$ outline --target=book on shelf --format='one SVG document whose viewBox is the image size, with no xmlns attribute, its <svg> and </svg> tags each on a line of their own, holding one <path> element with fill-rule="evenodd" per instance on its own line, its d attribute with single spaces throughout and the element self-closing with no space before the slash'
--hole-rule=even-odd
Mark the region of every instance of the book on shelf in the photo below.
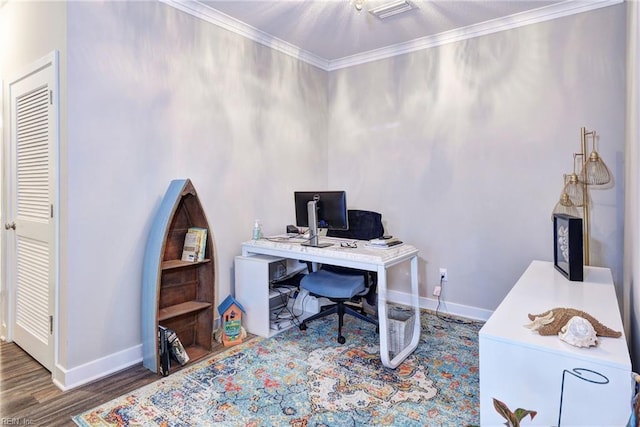
<svg viewBox="0 0 640 427">
<path fill-rule="evenodd" d="M 199 227 L 190 227 L 186 233 L 183 248 L 181 259 L 183 261 L 189 261 L 194 262 L 203 261 L 205 256 L 207 237 L 207 229 Z"/>
<path fill-rule="evenodd" d="M 386 238 L 373 239 L 366 243 L 366 246 L 376 248 L 387 248 L 395 246 L 403 243 L 402 241 L 397 238 L 393 237 L 384 239 Z"/>
<path fill-rule="evenodd" d="M 189 357 L 187 353 L 177 335 L 172 329 L 167 329 L 167 340 L 168 348 L 172 357 L 182 366 L 183 366 L 189 361 Z"/>
<path fill-rule="evenodd" d="M 158 327 L 159 349 L 159 353 L 160 363 L 159 368 L 161 376 L 169 376 L 170 360 L 169 346 L 167 336 L 167 328 L 160 325 Z"/>
<path fill-rule="evenodd" d="M 161 376 L 168 376 L 170 369 L 170 359 L 172 358 L 178 362 L 183 367 L 190 359 L 185 349 L 174 330 L 158 324 L 159 344 L 160 365 L 159 367 Z"/>
</svg>

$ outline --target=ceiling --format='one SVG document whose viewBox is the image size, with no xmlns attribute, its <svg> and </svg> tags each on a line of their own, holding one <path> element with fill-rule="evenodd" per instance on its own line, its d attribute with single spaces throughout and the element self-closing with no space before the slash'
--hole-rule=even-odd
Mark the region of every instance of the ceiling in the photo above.
<svg viewBox="0 0 640 427">
<path fill-rule="evenodd" d="M 396 0 L 364 0 L 363 10 L 357 11 L 352 0 L 237 0 L 233 1 L 211 0 L 160 0 L 170 5 L 291 55 L 328 70 L 340 68 L 429 47 L 577 13 L 623 2 L 619 0 L 409 0 L 417 8 L 382 20 L 372 15 L 369 10 L 378 6 L 394 2 Z"/>
</svg>

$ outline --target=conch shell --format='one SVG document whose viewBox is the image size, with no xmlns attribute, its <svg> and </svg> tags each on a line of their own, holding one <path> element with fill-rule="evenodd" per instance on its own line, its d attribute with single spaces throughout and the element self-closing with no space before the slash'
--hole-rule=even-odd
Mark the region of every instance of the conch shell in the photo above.
<svg viewBox="0 0 640 427">
<path fill-rule="evenodd" d="M 585 318 L 578 316 L 573 316 L 567 323 L 566 325 L 562 327 L 558 335 L 561 340 L 577 347 L 588 347 L 597 345 L 596 331 L 591 323 Z"/>
<path fill-rule="evenodd" d="M 575 316 L 579 316 L 588 320 L 596 330 L 597 336 L 604 337 L 610 337 L 617 338 L 622 336 L 621 331 L 616 331 L 604 325 L 588 313 L 572 308 L 567 308 L 557 307 L 540 314 L 527 314 L 532 323 L 526 326 L 542 335 L 557 335 L 564 326 L 568 323 L 569 319 Z"/>
</svg>

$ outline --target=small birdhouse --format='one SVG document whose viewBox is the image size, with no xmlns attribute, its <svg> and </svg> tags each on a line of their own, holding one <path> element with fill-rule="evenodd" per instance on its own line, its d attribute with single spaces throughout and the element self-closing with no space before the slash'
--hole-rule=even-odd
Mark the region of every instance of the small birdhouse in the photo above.
<svg viewBox="0 0 640 427">
<path fill-rule="evenodd" d="M 243 338 L 242 330 L 242 315 L 245 311 L 241 304 L 230 295 L 218 306 L 218 310 L 221 317 L 222 342 L 225 347 L 235 345 L 241 343 Z"/>
</svg>

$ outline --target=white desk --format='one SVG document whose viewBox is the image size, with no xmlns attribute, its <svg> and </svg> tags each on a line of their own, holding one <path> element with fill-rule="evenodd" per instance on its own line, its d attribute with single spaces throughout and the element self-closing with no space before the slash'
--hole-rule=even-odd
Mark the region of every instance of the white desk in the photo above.
<svg viewBox="0 0 640 427">
<path fill-rule="evenodd" d="M 526 425 L 539 426 L 559 425 L 561 391 L 563 391 L 561 426 L 625 426 L 631 413 L 630 404 L 632 393 L 631 363 L 610 269 L 585 266 L 583 282 L 571 282 L 555 270 L 551 262 L 533 261 L 512 289 L 479 332 L 480 396 L 481 426 L 501 425 L 504 420 L 493 407 L 493 398 L 503 401 L 513 412 L 516 408 L 538 411 L 535 419 L 526 418 Z M 598 337 L 598 347 L 578 348 L 561 341 L 557 336 L 543 336 L 522 326 L 530 322 L 526 314 L 538 314 L 557 307 L 570 307 L 585 311 L 607 326 L 623 333 L 620 338 Z M 571 374 L 575 368 L 596 371 L 599 375 L 582 371 L 583 376 L 579 378 Z M 608 383 L 600 384 L 603 380 L 601 376 L 607 377 Z"/>
<path fill-rule="evenodd" d="M 378 277 L 377 289 L 378 295 L 378 311 L 381 361 L 385 367 L 395 368 L 416 348 L 420 338 L 420 313 L 418 289 L 418 250 L 410 245 L 404 244 L 386 249 L 369 248 L 365 246 L 365 242 L 358 242 L 358 248 L 342 248 L 339 242 L 346 241 L 350 242 L 354 240 L 345 240 L 323 237 L 320 242 L 328 241 L 335 242 L 333 246 L 322 248 L 305 246 L 287 241 L 277 241 L 264 239 L 248 241 L 242 244 L 242 256 L 248 256 L 260 254 L 298 260 L 353 268 L 376 272 Z M 414 319 L 412 339 L 410 343 L 390 360 L 388 328 L 387 295 L 387 268 L 404 262 L 410 262 L 411 276 L 411 304 L 414 311 Z M 244 286 L 237 282 L 235 286 Z"/>
</svg>

